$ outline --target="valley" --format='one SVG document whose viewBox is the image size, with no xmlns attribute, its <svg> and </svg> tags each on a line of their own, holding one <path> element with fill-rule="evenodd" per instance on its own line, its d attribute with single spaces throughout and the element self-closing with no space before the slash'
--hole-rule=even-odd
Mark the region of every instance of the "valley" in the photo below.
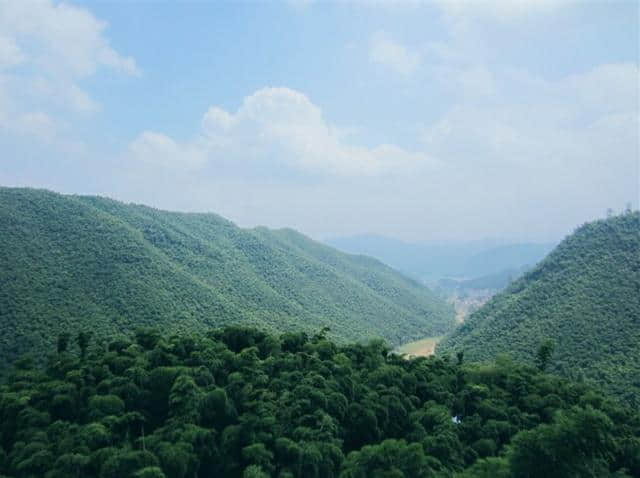
<svg viewBox="0 0 640 478">
<path fill-rule="evenodd" d="M 640 478 L 640 0 L 268 0 L 174 1 L 0 0 L 0 478 Z"/>
<path fill-rule="evenodd" d="M 459 296 L 454 293 L 446 298 L 447 302 L 453 306 L 455 311 L 455 321 L 457 326 L 461 325 L 468 316 L 487 302 L 497 291 L 489 290 L 483 290 L 471 295 L 466 294 Z M 395 353 L 404 354 L 408 357 L 427 357 L 434 354 L 438 343 L 445 337 L 443 336 L 437 336 L 435 337 L 428 337 L 415 341 L 403 344 L 394 349 Z"/>
<path fill-rule="evenodd" d="M 0 188 L 0 320 L 4 333 L 0 340 L 0 475 L 9 477 L 184 478 L 191 476 L 222 476 L 234 478 L 362 478 L 372 469 L 394 470 L 391 476 L 432 478 L 631 477 L 640 473 L 636 450 L 640 440 L 638 353 L 640 213 L 630 211 L 582 226 L 536 265 L 513 267 L 475 277 L 445 276 L 427 286 L 370 257 L 340 252 L 290 229 L 242 228 L 215 214 L 174 213 L 99 197 L 62 195 L 43 190 Z M 561 446 L 562 458 L 539 459 Z"/>
</svg>

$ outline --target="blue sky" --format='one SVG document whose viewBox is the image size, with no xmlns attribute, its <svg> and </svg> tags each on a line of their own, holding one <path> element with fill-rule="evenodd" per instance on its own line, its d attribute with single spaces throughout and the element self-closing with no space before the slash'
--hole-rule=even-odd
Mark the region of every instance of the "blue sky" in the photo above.
<svg viewBox="0 0 640 478">
<path fill-rule="evenodd" d="M 573 2 L 558 0 L 387 2 L 61 2 L 25 0 L 0 2 L 0 184 L 44 187 L 67 193 L 99 194 L 169 209 L 217 212 L 244 226 L 294 227 L 317 238 L 369 232 L 413 240 L 474 239 L 496 237 L 518 240 L 557 240 L 583 222 L 603 215 L 606 208 L 622 209 L 628 201 L 638 207 L 638 4 L 634 2 Z"/>
</svg>

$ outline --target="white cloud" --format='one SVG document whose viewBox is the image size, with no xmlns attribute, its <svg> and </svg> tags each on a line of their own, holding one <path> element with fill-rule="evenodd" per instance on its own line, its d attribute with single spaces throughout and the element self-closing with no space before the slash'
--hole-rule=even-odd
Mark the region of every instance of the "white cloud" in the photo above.
<svg viewBox="0 0 640 478">
<path fill-rule="evenodd" d="M 408 75 L 414 72 L 420 65 L 422 60 L 419 52 L 413 51 L 407 47 L 395 41 L 386 33 L 382 31 L 378 31 L 372 35 L 370 40 L 369 57 L 372 62 L 380 64 L 389 68 L 403 75 Z"/>
<path fill-rule="evenodd" d="M 552 11 L 570 3 L 570 0 L 476 0 L 472 1 L 456 0 L 434 0 L 434 3 L 441 7 L 444 12 L 451 17 L 463 18 L 464 17 L 479 17 L 492 18 L 497 20 L 506 21 L 517 19 L 533 13 L 543 13 Z"/>
<path fill-rule="evenodd" d="M 170 138 L 162 134 L 149 131 L 145 131 L 138 136 L 129 146 L 129 151 L 136 160 L 147 162 L 153 165 L 168 166 L 172 167 L 176 166 L 182 169 L 192 169 L 202 164 L 206 158 L 204 152 L 196 148 L 187 146 L 180 145 Z"/>
<path fill-rule="evenodd" d="M 477 97 L 492 97 L 497 93 L 496 90 L 495 80 L 492 72 L 485 66 L 473 66 L 460 72 L 457 77 L 457 84 L 465 95 Z"/>
<path fill-rule="evenodd" d="M 54 136 L 56 129 L 55 121 L 48 115 L 40 111 L 39 111 L 20 114 L 15 121 L 15 126 L 17 130 L 24 134 L 49 140 Z"/>
<path fill-rule="evenodd" d="M 495 87 L 492 97 L 475 97 L 470 90 L 436 121 L 424 130 L 423 140 L 426 153 L 443 159 L 444 167 L 439 176 L 442 198 L 453 202 L 452 190 L 468 201 L 468 206 L 454 206 L 467 211 L 465 217 L 487 217 L 487 211 L 492 211 L 493 228 L 531 231 L 531 223 L 541 230 L 558 231 L 561 224 L 579 223 L 602 214 L 607 207 L 620 208 L 629 200 L 636 204 L 640 195 L 640 128 L 637 85 L 640 73 L 636 64 L 600 65 L 579 75 L 572 75 L 556 80 L 546 80 L 521 70 L 497 69 L 491 72 Z"/>
<path fill-rule="evenodd" d="M 319 107 L 314 104 L 302 93 L 286 88 L 264 88 L 245 98 L 236 113 L 230 113 L 214 106 L 207 111 L 202 120 L 202 128 L 194 140 L 181 145 L 169 138 L 152 132 L 146 132 L 134 140 L 129 149 L 135 158 L 153 162 L 158 158 L 160 163 L 178 167 L 182 164 L 204 165 L 205 161 L 236 165 L 265 163 L 284 164 L 295 169 L 342 175 L 372 175 L 409 167 L 414 164 L 429 162 L 424 154 L 409 152 L 396 146 L 383 144 L 372 148 L 352 145 L 347 141 L 343 131 L 326 122 Z M 172 156 L 176 156 L 173 161 L 168 160 Z"/>
<path fill-rule="evenodd" d="M 429 153 L 471 165 L 476 161 L 495 166 L 513 164 L 532 165 L 544 174 L 555 168 L 590 176 L 594 182 L 605 168 L 622 178 L 629 175 L 638 165 L 638 89 L 639 71 L 637 65 L 623 63 L 598 66 L 580 75 L 572 75 L 556 81 L 549 81 L 520 70 L 501 70 L 493 73 L 495 95 L 488 100 L 469 91 L 464 102 L 453 107 L 437 121 L 425 130 L 423 139 Z M 606 157 L 616 156 L 615 162 L 608 164 Z M 612 137 L 619 138 L 616 142 L 609 141 Z M 554 182 L 552 176 L 544 182 Z"/>
<path fill-rule="evenodd" d="M 638 197 L 638 94 L 634 87 L 639 77 L 636 64 L 610 64 L 552 81 L 520 69 L 498 68 L 451 68 L 447 73 L 453 88 L 465 90 L 436 121 L 424 130 L 422 151 L 412 153 L 398 146 L 367 147 L 350 144 L 348 135 L 324 119 L 321 109 L 302 93 L 284 88 L 264 88 L 245 98 L 237 109 L 230 112 L 215 106 L 207 111 L 193 140 L 182 142 L 147 131 L 130 146 L 130 154 L 147 165 L 131 183 L 147 182 L 146 196 L 134 198 L 173 208 L 177 202 L 184 208 L 214 210 L 246 225 L 292 226 L 314 234 L 328 234 L 327 227 L 348 234 L 379 226 L 378 232 L 389 233 L 402 229 L 416 237 L 440 233 L 457 237 L 496 234 L 530 234 L 533 222 L 540 237 L 558 237 L 568 227 L 604 212 L 607 206 L 621 206 Z M 293 169 L 309 173 L 303 178 L 282 173 Z M 451 222 L 452 215 L 463 219 Z"/>
<path fill-rule="evenodd" d="M 99 67 L 108 67 L 130 74 L 140 74 L 134 59 L 130 57 L 123 57 L 113 50 L 103 34 L 107 24 L 97 19 L 87 10 L 64 3 L 55 4 L 48 0 L 36 0 L 30 1 L 9 0 L 0 3 L 0 28 L 7 43 L 22 51 L 26 61 L 51 75 L 69 77 L 73 79 L 86 77 L 94 74 Z"/>
<path fill-rule="evenodd" d="M 13 38 L 4 35 L 0 35 L 0 69 L 2 69 L 14 66 L 23 62 L 25 58 L 20 49 Z"/>
<path fill-rule="evenodd" d="M 91 112 L 101 108 L 81 85 L 83 80 L 96 74 L 100 69 L 117 71 L 127 75 L 139 75 L 140 71 L 133 58 L 122 56 L 113 49 L 104 35 L 107 24 L 93 16 L 88 10 L 62 2 L 55 3 L 49 0 L 0 0 L 0 127 L 21 129 L 21 125 L 31 125 L 19 131 L 23 134 L 30 130 L 43 132 L 43 121 L 45 117 L 54 124 L 59 120 L 55 117 L 71 112 Z M 31 127 L 40 124 L 38 128 Z"/>
<path fill-rule="evenodd" d="M 566 80 L 563 87 L 568 94 L 574 94 L 579 102 L 595 111 L 611 112 L 638 109 L 638 91 L 640 87 L 640 78 L 638 65 L 630 63 L 620 63 L 600 65 L 586 73 L 573 75 Z"/>
</svg>

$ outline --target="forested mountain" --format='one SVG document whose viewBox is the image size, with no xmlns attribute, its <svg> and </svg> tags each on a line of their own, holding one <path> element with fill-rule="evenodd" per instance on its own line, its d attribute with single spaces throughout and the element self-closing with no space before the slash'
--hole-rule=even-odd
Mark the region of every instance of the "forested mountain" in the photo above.
<svg viewBox="0 0 640 478">
<path fill-rule="evenodd" d="M 435 357 L 407 360 L 390 352 L 381 341 L 339 346 L 319 334 L 288 333 L 278 337 L 258 331 L 235 327 L 198 334 L 163 336 L 151 330 L 139 330 L 133 337 L 94 343 L 84 334 L 59 336 L 56 350 L 40 352 L 49 357 L 43 369 L 22 358 L 0 386 L 0 475 L 13 478 L 181 478 L 204 477 L 249 478 L 621 478 L 640 476 L 640 417 L 638 411 L 610 401 L 584 384 L 575 384 L 502 359 L 491 365 L 471 365 Z"/>
<path fill-rule="evenodd" d="M 621 215 L 583 225 L 561 243 L 547 258 L 470 316 L 460 328 L 438 345 L 437 353 L 446 354 L 462 351 L 469 360 L 489 360 L 501 353 L 507 353 L 520 360 L 533 362 L 539 347 L 548 340 L 552 341 L 553 349 L 549 364 L 550 371 L 578 379 L 585 378 L 596 382 L 629 402 L 640 404 L 640 213 L 630 211 Z"/>
<path fill-rule="evenodd" d="M 375 260 L 341 253 L 290 230 L 242 229 L 214 214 L 173 213 L 96 197 L 66 196 L 41 190 L 0 188 L 0 327 L 0 363 L 27 350 L 51 347 L 60 331 L 86 329 L 102 335 L 131 331 L 137 326 L 150 325 L 174 331 L 201 330 L 212 325 L 235 324 L 255 325 L 273 331 L 330 329 L 331 336 L 345 341 L 379 336 L 394 344 L 428 335 L 439 335 L 453 327 L 453 309 L 424 287 Z"/>
<path fill-rule="evenodd" d="M 434 283 L 443 278 L 459 278 L 470 279 L 499 274 L 508 275 L 510 270 L 517 270 L 535 265 L 553 248 L 552 244 L 538 243 L 506 244 L 491 240 L 441 244 L 421 243 L 411 243 L 375 235 L 361 235 L 357 236 L 331 239 L 326 242 L 330 245 L 346 252 L 356 254 L 364 254 L 374 257 L 395 268 L 420 280 Z"/>
</svg>

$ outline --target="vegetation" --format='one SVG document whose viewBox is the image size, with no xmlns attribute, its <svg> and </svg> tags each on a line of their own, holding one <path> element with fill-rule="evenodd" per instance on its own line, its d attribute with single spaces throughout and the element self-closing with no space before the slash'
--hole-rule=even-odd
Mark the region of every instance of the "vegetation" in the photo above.
<svg viewBox="0 0 640 478">
<path fill-rule="evenodd" d="M 635 406 L 640 406 L 640 213 L 628 211 L 620 215 L 584 225 L 563 241 L 547 258 L 470 316 L 464 324 L 438 345 L 437 352 L 446 355 L 463 349 L 468 360 L 489 360 L 502 353 L 508 353 L 518 360 L 541 364 L 540 347 L 544 346 L 544 366 L 549 371 L 579 380 L 586 379 L 595 382 Z"/>
<path fill-rule="evenodd" d="M 140 326 L 152 326 L 171 331 L 193 331 L 231 323 L 258 326 L 271 331 L 308 330 L 329 327 L 331 337 L 341 340 L 357 340 L 378 335 L 394 345 L 452 329 L 455 317 L 452 307 L 418 283 L 367 257 L 346 255 L 289 230 L 243 229 L 216 215 L 172 213 L 96 197 L 65 196 L 41 190 L 0 188 L 0 323 L 3 333 L 0 339 L 0 365 L 26 351 L 51 348 L 62 331 L 90 330 L 98 338 L 131 331 Z"/>
<path fill-rule="evenodd" d="M 640 476 L 640 417 L 637 411 L 608 400 L 586 386 L 544 374 L 532 367 L 518 366 L 502 357 L 493 365 L 465 365 L 461 353 L 455 363 L 436 357 L 407 360 L 393 353 L 380 341 L 340 346 L 326 338 L 323 331 L 310 337 L 303 333 L 288 333 L 278 337 L 252 329 L 233 327 L 192 335 L 164 336 L 153 330 L 138 330 L 134 337 L 98 342 L 87 336 L 62 336 L 44 368 L 35 367 L 28 358 L 20 359 L 0 389 L 0 474 L 6 477 L 186 478 L 223 476 L 229 478 L 365 478 L 461 478 L 500 477 L 595 478 Z"/>
</svg>

